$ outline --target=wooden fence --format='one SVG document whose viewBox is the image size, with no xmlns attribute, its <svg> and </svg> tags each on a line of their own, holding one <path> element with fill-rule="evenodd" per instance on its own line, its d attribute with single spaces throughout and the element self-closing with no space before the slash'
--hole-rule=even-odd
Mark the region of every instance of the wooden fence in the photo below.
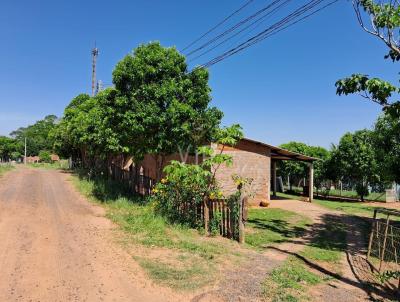
<svg viewBox="0 0 400 302">
<path fill-rule="evenodd" d="M 153 187 L 155 183 L 155 180 L 140 173 L 139 169 L 134 168 L 128 171 L 121 168 L 113 164 L 112 164 L 110 168 L 110 177 L 114 180 L 119 181 L 123 183 L 132 190 L 132 192 L 145 196 L 150 195 Z"/>
<path fill-rule="evenodd" d="M 230 204 L 225 200 L 209 200 L 206 205 L 201 205 L 195 209 L 193 207 L 190 203 L 180 205 L 178 212 L 182 215 L 194 215 L 204 221 L 205 228 L 207 233 L 217 224 L 218 230 L 220 235 L 228 238 L 237 240 L 242 243 L 244 242 L 244 222 L 246 218 L 246 211 L 245 200 L 242 195 L 238 200 Z M 110 170 L 110 177 L 114 180 L 119 181 L 125 184 L 135 193 L 145 196 L 150 195 L 153 187 L 155 184 L 155 180 L 140 173 L 139 169 L 135 168 L 128 171 L 121 168 L 115 165 L 111 165 Z M 232 208 L 236 207 L 236 211 Z"/>
<path fill-rule="evenodd" d="M 196 220 L 202 222 L 207 233 L 218 233 L 222 236 L 230 239 L 234 239 L 239 241 L 241 232 L 239 228 L 240 224 L 239 210 L 235 211 L 234 207 L 239 207 L 239 205 L 234 203 L 228 203 L 228 200 L 208 200 L 206 205 L 202 204 L 193 209 L 193 203 L 186 203 L 180 204 L 176 210 L 182 221 L 191 221 Z"/>
</svg>

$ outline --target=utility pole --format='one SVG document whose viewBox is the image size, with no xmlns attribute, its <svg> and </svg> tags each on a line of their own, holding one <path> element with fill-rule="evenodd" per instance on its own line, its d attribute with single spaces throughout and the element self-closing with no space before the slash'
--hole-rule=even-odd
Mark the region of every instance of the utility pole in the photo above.
<svg viewBox="0 0 400 302">
<path fill-rule="evenodd" d="M 96 44 L 95 42 L 95 46 L 92 50 L 92 96 L 94 96 L 96 92 L 96 65 L 97 59 L 99 52 L 98 47 L 97 49 Z"/>
<path fill-rule="evenodd" d="M 27 139 L 25 136 L 25 143 L 24 158 L 24 162 L 25 166 L 27 162 L 27 157 L 26 159 L 27 155 Z"/>
</svg>

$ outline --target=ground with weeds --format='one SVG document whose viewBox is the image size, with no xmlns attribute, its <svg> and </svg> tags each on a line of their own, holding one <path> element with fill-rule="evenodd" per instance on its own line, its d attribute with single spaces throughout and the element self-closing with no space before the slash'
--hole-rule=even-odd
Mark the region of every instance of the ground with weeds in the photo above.
<svg viewBox="0 0 400 302">
<path fill-rule="evenodd" d="M 0 176 L 4 175 L 5 173 L 14 169 L 15 168 L 14 165 L 8 164 L 0 164 Z"/>
<path fill-rule="evenodd" d="M 347 282 L 348 288 L 340 284 L 346 277 L 347 272 L 343 261 L 347 244 L 347 227 L 336 209 L 297 201 L 298 208 L 282 203 L 272 203 L 271 208 L 257 209 L 250 209 L 246 229 L 246 243 L 241 246 L 233 241 L 218 237 L 205 237 L 201 230 L 194 230 L 182 225 L 171 225 L 162 217 L 155 213 L 153 206 L 142 198 L 134 197 L 126 187 L 106 179 L 89 179 L 90 174 L 73 174 L 70 179 L 76 188 L 91 201 L 101 204 L 105 208 L 107 217 L 120 227 L 115 230 L 115 238 L 129 253 L 134 261 L 139 264 L 153 281 L 178 292 L 189 293 L 194 296 L 194 301 L 204 301 L 216 299 L 223 301 L 259 301 L 260 297 L 267 301 L 299 301 L 312 300 L 316 297 L 325 297 L 332 296 L 332 286 L 357 298 L 363 302 L 362 294 L 358 289 L 354 295 L 355 281 Z"/>
<path fill-rule="evenodd" d="M 120 241 L 131 251 L 134 258 L 148 273 L 152 279 L 162 284 L 177 290 L 193 290 L 214 284 L 218 278 L 218 274 L 222 267 L 233 266 L 245 258 L 245 252 L 236 242 L 217 237 L 211 238 L 203 236 L 199 231 L 180 225 L 171 225 L 162 217 L 156 214 L 151 203 L 147 203 L 142 197 L 134 197 L 126 192 L 124 187 L 117 183 L 102 179 L 90 180 L 73 175 L 73 182 L 80 192 L 93 201 L 102 203 L 107 211 L 106 215 L 124 231 Z"/>
</svg>

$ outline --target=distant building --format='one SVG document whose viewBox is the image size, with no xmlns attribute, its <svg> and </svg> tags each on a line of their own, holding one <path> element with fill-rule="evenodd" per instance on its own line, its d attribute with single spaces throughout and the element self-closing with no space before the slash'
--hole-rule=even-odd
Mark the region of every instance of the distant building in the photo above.
<svg viewBox="0 0 400 302">
<path fill-rule="evenodd" d="M 39 156 L 30 156 L 26 157 L 26 163 L 38 163 L 40 160 Z"/>
<path fill-rule="evenodd" d="M 55 154 L 51 154 L 51 159 L 53 162 L 58 161 L 60 161 L 60 157 L 59 156 Z"/>
</svg>

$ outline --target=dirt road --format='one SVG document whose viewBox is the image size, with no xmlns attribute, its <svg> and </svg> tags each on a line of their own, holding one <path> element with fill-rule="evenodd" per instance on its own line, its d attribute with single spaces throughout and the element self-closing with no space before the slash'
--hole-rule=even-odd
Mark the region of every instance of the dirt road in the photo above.
<svg viewBox="0 0 400 302">
<path fill-rule="evenodd" d="M 166 289 L 157 287 L 150 282 L 128 254 L 110 240 L 113 227 L 109 220 L 103 217 L 103 209 L 89 203 L 78 195 L 67 180 L 68 176 L 58 171 L 19 168 L 0 179 L 0 301 L 175 301 L 184 300 Z"/>
</svg>

